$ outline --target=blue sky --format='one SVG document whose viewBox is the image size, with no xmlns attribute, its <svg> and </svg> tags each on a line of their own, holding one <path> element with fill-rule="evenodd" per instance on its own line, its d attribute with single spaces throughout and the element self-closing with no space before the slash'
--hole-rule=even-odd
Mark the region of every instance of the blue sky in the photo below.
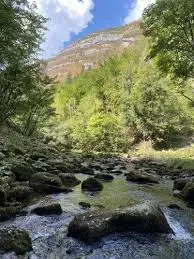
<svg viewBox="0 0 194 259">
<path fill-rule="evenodd" d="M 121 26 L 123 23 L 126 16 L 127 18 L 129 11 L 129 9 L 133 3 L 133 0 L 94 0 L 94 7 L 92 11 L 94 17 L 91 23 L 89 23 L 88 27 L 81 32 L 77 35 L 72 35 L 71 39 L 69 42 L 65 42 L 64 45 L 66 46 L 70 44 L 70 43 L 87 35 L 93 32 L 100 30 L 108 29 L 114 27 Z"/>
<path fill-rule="evenodd" d="M 37 5 L 37 11 L 49 19 L 47 25 L 48 30 L 45 36 L 45 41 L 42 45 L 42 50 L 41 56 L 44 58 L 48 58 L 54 56 L 66 46 L 76 40 L 84 37 L 93 32 L 127 24 L 140 18 L 144 9 L 150 4 L 154 3 L 156 0 L 28 0 L 30 3 L 35 2 Z"/>
</svg>

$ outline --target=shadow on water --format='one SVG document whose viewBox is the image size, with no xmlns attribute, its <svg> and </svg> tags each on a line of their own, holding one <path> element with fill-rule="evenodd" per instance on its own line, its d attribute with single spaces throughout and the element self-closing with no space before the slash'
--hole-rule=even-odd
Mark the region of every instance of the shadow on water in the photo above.
<svg viewBox="0 0 194 259">
<path fill-rule="evenodd" d="M 143 185 L 133 184 L 126 181 L 123 176 L 116 176 L 113 182 L 105 183 L 103 191 L 95 194 L 87 193 L 82 192 L 80 186 L 76 186 L 73 193 L 46 196 L 38 204 L 45 204 L 55 201 L 60 203 L 64 211 L 63 215 L 57 216 L 48 216 L 46 217 L 34 215 L 19 217 L 12 221 L 1 223 L 0 227 L 12 225 L 22 229 L 26 229 L 30 234 L 33 244 L 33 251 L 23 257 L 25 259 L 61 259 L 65 258 L 76 259 L 99 259 L 108 258 L 113 259 L 124 258 L 129 258 L 178 259 L 189 259 L 194 258 L 194 217 L 192 209 L 185 208 L 182 202 L 173 197 L 172 192 L 172 181 L 167 181 L 163 182 L 158 185 Z M 159 201 L 169 223 L 175 234 L 170 236 L 154 235 L 146 235 L 130 233 L 126 234 L 117 234 L 106 237 L 101 242 L 88 246 L 74 239 L 67 237 L 67 230 L 69 223 L 76 214 L 86 211 L 77 204 L 81 201 L 89 202 L 92 206 L 91 209 L 98 209 L 103 207 L 107 209 L 129 206 L 131 206 L 144 200 L 154 200 Z M 185 209 L 183 210 L 171 210 L 166 207 L 171 203 L 177 203 Z M 11 253 L 0 255 L 1 259 L 8 259 L 17 258 Z M 84 180 L 88 176 L 84 175 L 79 175 L 80 180 Z M 33 207 L 32 205 L 29 210 Z"/>
</svg>

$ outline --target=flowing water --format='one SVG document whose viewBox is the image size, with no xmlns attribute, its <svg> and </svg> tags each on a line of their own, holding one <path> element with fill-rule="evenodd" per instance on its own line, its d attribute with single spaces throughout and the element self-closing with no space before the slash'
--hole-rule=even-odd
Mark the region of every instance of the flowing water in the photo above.
<svg viewBox="0 0 194 259">
<path fill-rule="evenodd" d="M 73 193 L 47 196 L 37 203 L 44 205 L 51 202 L 60 202 L 64 212 L 61 216 L 40 216 L 29 214 L 32 206 L 28 208 L 29 212 L 28 216 L 22 216 L 18 217 L 14 220 L 5 222 L 0 224 L 0 228 L 7 226 L 14 226 L 28 231 L 31 237 L 33 244 L 33 251 L 25 255 L 18 258 L 32 259 L 60 259 L 65 258 L 74 259 L 78 258 L 87 259 L 101 259 L 105 258 L 114 259 L 137 258 L 142 259 L 146 258 L 159 259 L 190 259 L 194 258 L 194 214 L 192 209 L 186 208 L 182 202 L 172 196 L 172 181 L 165 181 L 157 185 L 140 185 L 127 182 L 123 176 L 116 176 L 112 183 L 104 183 L 104 188 L 102 192 L 94 194 L 82 192 L 80 186 L 75 187 Z M 102 206 L 107 209 L 130 206 L 145 200 L 155 200 L 159 202 L 171 227 L 175 234 L 173 235 L 147 235 L 133 233 L 123 234 L 117 234 L 106 237 L 99 242 L 89 246 L 72 238 L 67 237 L 67 231 L 68 225 L 75 215 L 86 211 L 77 204 L 81 201 L 89 202 L 92 206 L 91 209 L 102 209 Z M 168 209 L 167 204 L 175 203 L 181 206 L 184 210 L 176 210 Z M 5 259 L 17 258 L 13 253 L 7 254 L 0 254 L 0 258 Z M 84 175 L 77 175 L 80 181 L 88 177 Z"/>
</svg>

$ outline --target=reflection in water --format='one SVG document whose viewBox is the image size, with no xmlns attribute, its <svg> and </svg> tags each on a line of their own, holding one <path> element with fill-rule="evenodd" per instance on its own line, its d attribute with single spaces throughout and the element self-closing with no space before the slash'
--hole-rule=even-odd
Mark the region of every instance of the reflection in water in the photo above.
<svg viewBox="0 0 194 259">
<path fill-rule="evenodd" d="M 11 225 L 28 230 L 33 241 L 33 251 L 24 257 L 24 259 L 61 259 L 65 258 L 76 259 L 102 259 L 107 258 L 111 259 L 128 258 L 137 258 L 142 259 L 147 258 L 160 259 L 189 259 L 194 258 L 194 229 L 193 210 L 186 208 L 183 211 L 171 210 L 165 207 L 171 203 L 176 203 L 183 207 L 185 206 L 180 201 L 173 197 L 171 192 L 172 188 L 172 182 L 167 181 L 158 185 L 140 185 L 127 182 L 123 176 L 117 176 L 113 182 L 105 183 L 103 191 L 93 195 L 90 193 L 82 192 L 80 186 L 76 186 L 73 193 L 46 196 L 38 204 L 44 204 L 56 201 L 61 203 L 64 213 L 58 216 L 48 216 L 46 217 L 34 215 L 19 217 L 13 221 L 1 223 L 0 227 Z M 91 246 L 87 246 L 76 240 L 67 237 L 67 228 L 69 223 L 76 214 L 86 211 L 77 204 L 81 201 L 89 202 L 92 206 L 91 209 L 97 209 L 99 204 L 107 209 L 130 206 L 144 200 L 155 200 L 160 202 L 169 223 L 175 234 L 174 236 L 148 235 L 136 234 L 132 233 L 126 234 L 112 235 L 105 238 L 101 241 Z M 2 259 L 10 259 L 15 258 L 14 254 L 9 254 L 5 255 L 0 255 Z M 79 175 L 80 180 L 84 180 L 87 176 L 83 175 Z M 28 208 L 30 211 L 33 206 Z"/>
</svg>

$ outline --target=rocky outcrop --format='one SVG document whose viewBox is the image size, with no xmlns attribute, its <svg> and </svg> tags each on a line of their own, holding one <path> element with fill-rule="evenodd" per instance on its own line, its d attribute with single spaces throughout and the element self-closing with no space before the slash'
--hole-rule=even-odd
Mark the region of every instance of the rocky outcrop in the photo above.
<svg viewBox="0 0 194 259">
<path fill-rule="evenodd" d="M 56 77 L 58 81 L 64 81 L 64 79 L 70 76 L 74 77 L 80 74 L 84 70 L 95 68 L 113 53 L 122 53 L 125 48 L 135 44 L 142 36 L 142 31 L 140 27 L 139 22 L 135 22 L 130 25 L 118 28 L 114 28 L 106 31 L 97 32 L 90 35 L 86 38 L 76 42 L 71 45 L 65 49 L 55 57 L 49 60 L 48 61 L 47 70 L 47 74 L 51 77 Z"/>
<path fill-rule="evenodd" d="M 33 213 L 34 213 L 40 216 L 47 215 L 57 214 L 56 215 L 62 214 L 62 212 L 63 212 L 60 204 L 59 203 L 55 203 L 53 204 L 46 205 L 44 206 L 40 206 L 35 208 L 30 212 Z"/>
<path fill-rule="evenodd" d="M 102 183 L 97 180 L 94 178 L 91 177 L 89 178 L 84 181 L 83 181 L 81 186 L 82 190 L 87 191 L 100 191 L 104 188 L 103 187 Z"/>
<path fill-rule="evenodd" d="M 129 232 L 152 233 L 166 233 L 164 234 L 173 233 L 163 213 L 158 205 L 150 202 L 146 202 L 141 204 L 131 207 L 116 209 L 108 211 L 97 211 L 89 212 L 76 216 L 70 224 L 68 228 L 68 236 L 70 236 L 83 241 L 87 243 L 91 243 L 99 240 L 103 237 L 107 235 L 112 233 L 123 232 Z"/>
<path fill-rule="evenodd" d="M 13 229 L 9 229 L 5 228 L 7 229 L 1 229 L 0 232 L 0 250 L 4 252 L 14 252 L 18 255 L 21 255 L 32 250 L 32 245 L 31 240 L 28 233 L 27 232 L 23 230 L 19 230 L 14 228 Z"/>
</svg>

